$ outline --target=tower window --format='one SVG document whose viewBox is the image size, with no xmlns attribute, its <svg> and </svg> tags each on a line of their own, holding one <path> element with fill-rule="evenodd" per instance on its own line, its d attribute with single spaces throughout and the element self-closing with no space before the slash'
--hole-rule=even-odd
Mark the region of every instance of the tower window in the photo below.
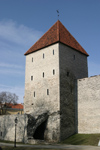
<svg viewBox="0 0 100 150">
<path fill-rule="evenodd" d="M 75 60 L 75 55 L 73 55 L 73 59 Z"/>
<path fill-rule="evenodd" d="M 1 135 L 2 137 L 2 133 L 1 131 Z"/>
<path fill-rule="evenodd" d="M 32 63 L 33 61 L 33 56 L 32 58 Z"/>
<path fill-rule="evenodd" d="M 69 72 L 67 72 L 67 77 L 69 77 Z"/>
<path fill-rule="evenodd" d="M 47 89 L 47 95 L 49 95 L 49 89 Z"/>
<path fill-rule="evenodd" d="M 44 58 L 44 52 L 43 54 L 43 60 Z"/>
<path fill-rule="evenodd" d="M 44 71 L 43 73 L 43 79 L 44 77 Z"/>
<path fill-rule="evenodd" d="M 73 94 L 73 88 L 71 86 L 71 94 Z"/>
<path fill-rule="evenodd" d="M 35 90 L 34 92 L 34 98 L 35 96 Z"/>
<path fill-rule="evenodd" d="M 53 68 L 53 76 L 55 74 L 55 70 Z"/>
<path fill-rule="evenodd" d="M 33 80 L 33 76 L 31 76 L 31 80 Z"/>
<path fill-rule="evenodd" d="M 54 54 L 54 49 L 53 51 L 53 56 Z"/>
</svg>

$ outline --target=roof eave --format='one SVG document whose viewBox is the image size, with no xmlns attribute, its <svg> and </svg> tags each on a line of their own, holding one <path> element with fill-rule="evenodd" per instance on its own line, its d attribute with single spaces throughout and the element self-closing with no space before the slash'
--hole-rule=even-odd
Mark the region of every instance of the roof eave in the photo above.
<svg viewBox="0 0 100 150">
<path fill-rule="evenodd" d="M 70 47 L 75 50 L 78 51 L 78 52 L 83 54 L 87 56 L 88 58 L 89 54 L 87 52 L 85 53 L 82 52 L 66 44 L 60 41 L 58 41 L 56 42 L 51 44 L 44 47 L 42 47 L 31 52 L 28 52 L 28 51 L 24 54 L 25 56 L 35 52 L 47 47 L 57 43 L 61 43 L 69 47 Z"/>
</svg>

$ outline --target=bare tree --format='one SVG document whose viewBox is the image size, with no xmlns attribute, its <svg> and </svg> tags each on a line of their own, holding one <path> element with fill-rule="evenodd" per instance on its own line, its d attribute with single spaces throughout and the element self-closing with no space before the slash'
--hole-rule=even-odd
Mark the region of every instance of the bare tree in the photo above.
<svg viewBox="0 0 100 150">
<path fill-rule="evenodd" d="M 5 92 L 0 92 L 0 114 L 2 114 L 2 112 L 5 108 L 5 115 L 6 113 L 6 108 L 7 110 L 8 106 L 9 108 L 11 103 L 16 104 L 17 104 L 18 97 L 15 93 Z"/>
<path fill-rule="evenodd" d="M 15 93 L 5 92 L 0 92 L 0 103 L 10 103 L 17 104 L 18 97 Z"/>
</svg>

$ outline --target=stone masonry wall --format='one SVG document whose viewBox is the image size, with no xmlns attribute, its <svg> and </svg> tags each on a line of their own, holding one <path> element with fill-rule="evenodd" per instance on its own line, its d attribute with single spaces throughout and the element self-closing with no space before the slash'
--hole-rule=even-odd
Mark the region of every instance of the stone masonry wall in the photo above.
<svg viewBox="0 0 100 150">
<path fill-rule="evenodd" d="M 78 133 L 100 133 L 100 75 L 91 77 L 87 78 L 81 79 L 78 80 L 77 84 L 78 92 L 77 90 L 78 98 Z"/>
<path fill-rule="evenodd" d="M 41 112 L 36 112 L 33 114 L 15 115 L 6 115 L 0 116 L 0 139 L 5 140 L 11 141 L 15 141 L 15 119 L 17 116 L 18 122 L 16 128 L 16 141 L 19 142 L 30 143 L 30 138 L 32 142 L 36 142 L 36 139 L 34 137 L 34 133 L 36 133 L 36 131 L 41 124 L 42 123 L 45 121 L 47 121 L 46 129 L 45 129 L 44 133 L 42 133 L 44 129 L 42 128 L 44 128 L 42 125 L 41 130 L 42 131 L 38 131 L 37 136 L 39 136 L 39 139 L 37 140 L 40 140 L 41 134 L 41 132 L 43 136 L 44 134 L 44 140 L 49 142 L 53 141 L 51 142 L 59 141 L 59 134 L 60 136 L 59 129 L 59 125 L 60 117 L 59 112 L 57 112 L 50 114 L 49 112 L 45 112 L 41 110 Z"/>
<path fill-rule="evenodd" d="M 63 140 L 67 138 L 69 136 L 75 133 L 77 129 L 77 106 L 76 93 L 75 95 L 76 90 L 75 83 L 75 79 L 80 78 L 87 77 L 88 75 L 87 58 L 87 56 L 80 53 L 71 48 L 60 43 L 59 50 L 59 55 L 60 73 L 60 107 L 61 115 L 60 126 L 61 140 Z"/>
<path fill-rule="evenodd" d="M 0 139 L 4 140 L 13 141 L 15 140 L 15 120 L 16 116 L 18 120 L 16 131 L 16 141 L 19 142 L 25 142 L 27 139 L 27 121 L 28 119 L 26 115 L 2 115 L 4 116 L 0 116 Z"/>
<path fill-rule="evenodd" d="M 54 136 L 56 140 L 59 141 L 59 138 L 60 134 L 58 134 L 58 133 L 60 129 L 60 122 L 59 115 L 58 113 L 60 109 L 59 90 L 59 44 L 54 44 L 52 45 L 35 52 L 28 55 L 26 55 L 26 64 L 25 83 L 25 89 L 24 108 L 24 113 L 28 114 L 38 112 L 36 111 L 41 111 L 41 108 L 44 112 L 48 111 L 50 114 L 55 113 L 55 116 L 52 116 L 52 120 L 50 116 L 48 119 L 47 127 L 46 129 L 47 139 L 50 141 L 54 140 Z M 31 76 L 33 76 L 33 80 L 31 80 Z M 52 135 L 56 134 L 55 135 L 55 136 Z"/>
<path fill-rule="evenodd" d="M 58 44 L 55 44 L 48 47 L 42 49 L 26 56 L 26 64 L 25 83 L 25 89 L 24 108 L 24 113 L 30 113 L 34 111 L 39 107 L 39 108 L 44 105 L 44 108 L 50 111 L 50 112 L 59 111 L 60 106 L 59 101 L 59 57 Z M 33 76 L 33 80 L 31 80 L 31 76 Z M 54 56 L 53 53 L 53 49 L 54 51 Z M 47 88 L 48 90 L 48 95 L 47 92 Z M 33 61 L 32 63 L 32 59 L 33 57 Z M 44 73 L 44 78 L 43 76 Z"/>
</svg>

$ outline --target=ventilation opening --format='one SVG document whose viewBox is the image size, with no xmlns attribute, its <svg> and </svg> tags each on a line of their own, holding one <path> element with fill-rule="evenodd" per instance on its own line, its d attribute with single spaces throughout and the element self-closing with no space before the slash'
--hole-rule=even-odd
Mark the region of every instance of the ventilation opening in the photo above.
<svg viewBox="0 0 100 150">
<path fill-rule="evenodd" d="M 44 135 L 46 127 L 47 121 L 48 120 L 44 121 L 40 126 L 38 126 L 35 132 L 33 138 L 34 136 L 34 139 L 44 140 Z"/>
</svg>

